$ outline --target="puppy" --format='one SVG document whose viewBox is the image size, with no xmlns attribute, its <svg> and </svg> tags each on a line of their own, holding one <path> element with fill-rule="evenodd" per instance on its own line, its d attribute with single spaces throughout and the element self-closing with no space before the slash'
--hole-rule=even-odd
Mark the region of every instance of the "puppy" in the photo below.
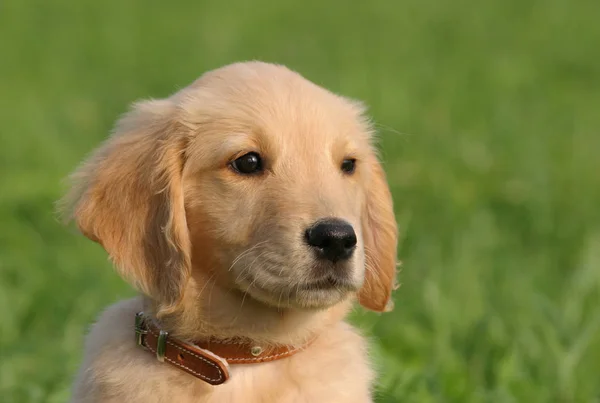
<svg viewBox="0 0 600 403">
<path fill-rule="evenodd" d="M 195 82 L 166 99 L 138 102 L 117 124 L 113 134 L 73 173 L 71 190 L 64 200 L 66 216 L 74 220 L 83 234 L 104 247 L 121 276 L 137 288 L 142 296 L 112 305 L 100 317 L 87 337 L 84 359 L 73 389 L 73 402 L 257 402 L 370 402 L 374 377 L 364 340 L 344 319 L 354 300 L 374 312 L 389 310 L 396 269 L 397 228 L 389 189 L 372 145 L 372 130 L 360 104 L 329 92 L 282 66 L 258 62 L 233 64 L 204 74 Z"/>
</svg>

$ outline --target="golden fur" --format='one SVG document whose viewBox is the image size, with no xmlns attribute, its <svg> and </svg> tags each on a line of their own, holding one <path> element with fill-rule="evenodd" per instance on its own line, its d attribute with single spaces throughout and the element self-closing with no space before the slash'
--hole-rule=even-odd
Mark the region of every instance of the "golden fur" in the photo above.
<svg viewBox="0 0 600 403">
<path fill-rule="evenodd" d="M 370 402 L 373 374 L 368 362 L 365 341 L 343 320 L 355 297 L 369 310 L 386 311 L 395 279 L 397 233 L 391 197 L 384 175 L 373 148 L 371 129 L 360 104 L 327 91 L 282 66 L 258 62 L 232 64 L 205 74 L 195 82 L 166 99 L 140 102 L 120 120 L 112 136 L 74 173 L 72 190 L 64 199 L 66 213 L 76 221 L 83 234 L 103 246 L 122 276 L 142 292 L 140 297 L 111 306 L 98 320 L 87 339 L 84 361 L 74 386 L 73 402 Z M 231 366 L 231 380 L 215 388 L 169 365 L 162 364 L 134 344 L 132 323 L 136 311 L 150 312 L 172 336 L 187 339 L 249 337 L 262 344 L 275 343 L 300 344 L 316 334 L 318 338 L 306 351 L 282 360 L 264 364 Z M 354 256 L 342 266 L 350 274 L 352 288 L 303 291 L 297 287 L 312 276 L 316 263 L 300 236 L 307 226 L 324 217 L 341 217 L 354 227 L 358 241 Z M 266 170 L 260 175 L 239 175 L 228 164 L 247 152 L 261 152 Z M 356 172 L 345 176 L 338 167 L 345 158 L 356 159 Z"/>
</svg>

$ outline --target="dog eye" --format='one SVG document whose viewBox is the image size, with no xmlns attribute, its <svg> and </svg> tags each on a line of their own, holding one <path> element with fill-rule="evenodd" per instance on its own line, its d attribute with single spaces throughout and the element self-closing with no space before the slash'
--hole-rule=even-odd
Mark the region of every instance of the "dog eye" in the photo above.
<svg viewBox="0 0 600 403">
<path fill-rule="evenodd" d="M 259 154 L 254 152 L 250 152 L 242 156 L 231 162 L 231 167 L 236 171 L 243 174 L 253 174 L 262 171 L 262 162 L 261 158 Z"/>
<path fill-rule="evenodd" d="M 344 160 L 341 165 L 341 170 L 345 173 L 350 174 L 354 173 L 356 165 L 356 160 L 354 159 L 344 159 Z"/>
</svg>

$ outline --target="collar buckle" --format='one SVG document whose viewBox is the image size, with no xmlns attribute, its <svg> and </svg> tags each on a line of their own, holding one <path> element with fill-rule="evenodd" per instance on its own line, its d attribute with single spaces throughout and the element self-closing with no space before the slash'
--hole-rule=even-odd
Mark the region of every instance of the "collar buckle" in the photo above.
<svg viewBox="0 0 600 403">
<path fill-rule="evenodd" d="M 146 323 L 143 312 L 137 312 L 135 318 L 135 330 L 136 344 L 143 347 L 147 349 L 148 348 L 145 343 L 145 337 L 148 333 L 148 329 Z M 167 345 L 168 331 L 160 330 L 157 338 L 155 352 L 157 360 L 160 362 L 165 362 L 166 343 Z"/>
<path fill-rule="evenodd" d="M 148 332 L 146 329 L 145 321 L 143 312 L 137 312 L 135 318 L 135 330 L 136 344 L 140 346 L 145 347 L 144 342 L 144 337 Z"/>
</svg>

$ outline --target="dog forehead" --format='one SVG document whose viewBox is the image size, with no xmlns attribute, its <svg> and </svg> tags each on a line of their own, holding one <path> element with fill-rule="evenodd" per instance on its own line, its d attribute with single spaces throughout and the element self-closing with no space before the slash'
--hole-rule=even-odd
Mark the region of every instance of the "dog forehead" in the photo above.
<svg viewBox="0 0 600 403">
<path fill-rule="evenodd" d="M 272 155 L 302 155 L 309 160 L 319 159 L 317 155 L 310 156 L 311 152 L 323 155 L 324 150 L 334 148 L 345 148 L 350 143 L 356 148 L 363 148 L 369 143 L 370 129 L 360 104 L 333 93 L 315 84 L 285 67 L 257 62 L 231 65 L 207 73 L 179 94 L 176 99 L 186 124 L 198 137 L 196 143 L 203 143 L 204 152 L 211 141 L 215 147 L 225 141 L 247 137 L 260 144 L 262 149 L 269 149 Z"/>
<path fill-rule="evenodd" d="M 349 100 L 331 92 L 283 66 L 260 62 L 248 62 L 229 65 L 206 73 L 174 97 L 189 123 L 219 120 L 231 124 L 263 126 L 264 130 L 272 126 L 284 128 L 289 125 L 306 129 L 315 126 L 326 128 L 330 126 L 338 127 L 349 126 L 356 126 L 356 121 L 361 119 L 363 108 L 358 102 Z"/>
</svg>

